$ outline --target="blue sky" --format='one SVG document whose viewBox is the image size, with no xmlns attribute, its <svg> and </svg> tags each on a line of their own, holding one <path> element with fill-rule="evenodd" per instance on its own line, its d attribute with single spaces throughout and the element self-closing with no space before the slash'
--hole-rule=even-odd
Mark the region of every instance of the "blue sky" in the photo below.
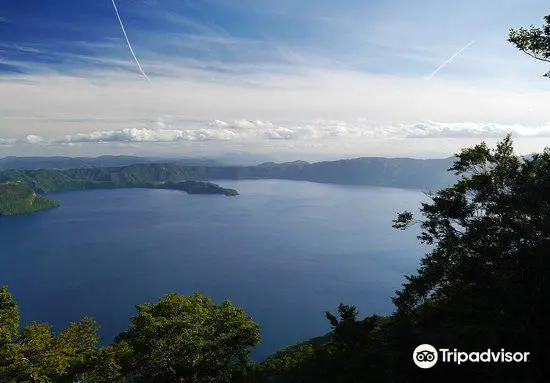
<svg viewBox="0 0 550 383">
<path fill-rule="evenodd" d="M 539 150 L 550 143 L 549 81 L 540 77 L 546 68 L 523 55 L 506 42 L 508 28 L 540 23 L 549 10 L 542 0 L 467 0 L 459 2 L 394 0 L 387 1 L 329 0 L 239 0 L 120 0 L 116 1 L 134 50 L 151 82 L 145 81 L 127 46 L 110 0 L 4 0 L 0 15 L 0 155 L 17 154 L 205 154 L 235 152 L 269 153 L 281 157 L 327 157 L 365 155 L 439 156 L 453 153 L 458 147 L 485 139 L 491 141 L 511 130 L 516 136 L 519 148 L 524 151 Z M 471 44 L 431 78 L 431 74 L 461 48 Z"/>
</svg>

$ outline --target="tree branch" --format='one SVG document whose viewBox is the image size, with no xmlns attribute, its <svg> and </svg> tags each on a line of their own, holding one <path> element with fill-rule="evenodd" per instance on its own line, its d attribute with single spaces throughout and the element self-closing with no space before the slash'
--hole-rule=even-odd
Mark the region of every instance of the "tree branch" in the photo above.
<svg viewBox="0 0 550 383">
<path fill-rule="evenodd" d="M 525 49 L 520 48 L 520 50 L 529 56 L 537 60 L 545 62 L 550 62 L 550 59 L 547 59 L 539 57 L 529 52 Z"/>
</svg>

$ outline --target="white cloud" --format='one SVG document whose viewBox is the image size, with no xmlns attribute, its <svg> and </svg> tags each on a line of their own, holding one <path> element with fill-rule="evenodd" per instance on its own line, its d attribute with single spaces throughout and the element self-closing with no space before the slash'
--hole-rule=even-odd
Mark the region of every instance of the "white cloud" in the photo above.
<svg viewBox="0 0 550 383">
<path fill-rule="evenodd" d="M 106 72 L 92 73 L 92 79 L 47 74 L 21 77 L 11 77 L 8 82 L 0 78 L 0 96 L 3 101 L 0 107 L 0 131 L 3 135 L 22 134 L 36 134 L 35 128 L 45 129 L 44 136 L 89 131 L 91 127 L 86 123 L 47 124 L 53 120 L 62 118 L 85 121 L 99 118 L 114 121 L 150 120 L 156 116 L 179 115 L 191 120 L 209 121 L 215 118 L 225 121 L 235 121 L 233 128 L 248 128 L 247 121 L 237 122 L 244 116 L 253 116 L 252 121 L 270 121 L 283 125 L 287 120 L 292 122 L 316 119 L 349 121 L 365 115 L 370 122 L 389 124 L 408 123 L 430 120 L 443 121 L 488 121 L 507 124 L 520 123 L 525 125 L 542 124 L 550 118 L 546 107 L 550 102 L 549 92 L 530 91 L 517 84 L 509 87 L 501 84 L 472 83 L 434 78 L 429 84 L 422 79 L 390 76 L 373 76 L 352 72 L 305 70 L 275 77 L 261 73 L 245 76 L 225 74 L 208 81 L 208 73 L 197 70 L 183 70 L 169 78 L 155 78 L 153 84 L 144 83 L 138 76 L 126 73 Z M 33 125 L 21 119 L 33 117 Z"/>
<path fill-rule="evenodd" d="M 414 125 L 408 128 L 407 138 L 477 138 L 481 139 L 488 138 L 500 138 L 509 133 L 516 137 L 550 137 L 550 122 L 540 126 L 527 127 L 517 124 L 510 125 L 490 123 L 471 123 L 466 122 L 458 123 L 445 123 L 431 121 Z"/>
<path fill-rule="evenodd" d="M 26 141 L 31 144 L 39 144 L 43 142 L 43 141 L 42 137 L 35 135 L 29 135 L 26 137 Z"/>
<path fill-rule="evenodd" d="M 240 119 L 233 122 L 229 123 L 218 120 L 216 120 L 209 125 L 223 127 L 230 129 L 243 130 L 243 131 L 250 130 L 256 130 L 266 128 L 273 128 L 274 126 L 272 122 L 266 121 L 254 120 Z"/>
<path fill-rule="evenodd" d="M 483 81 L 470 82 L 438 78 L 426 83 L 423 78 L 371 75 L 351 71 L 296 68 L 290 72 L 273 72 L 273 68 L 255 67 L 241 74 L 242 64 L 234 68 L 228 63 L 226 72 L 214 72 L 196 67 L 179 67 L 173 63 L 164 66 L 170 77 L 154 77 L 152 84 L 145 83 L 138 75 L 124 71 L 95 71 L 72 76 L 49 73 L 0 77 L 0 146 L 0 156 L 6 153 L 9 145 L 26 144 L 26 148 L 101 143 L 134 143 L 138 145 L 156 143 L 175 143 L 171 147 L 188 143 L 229 143 L 241 145 L 238 150 L 274 152 L 304 144 L 304 153 L 317 145 L 328 153 L 362 153 L 382 147 L 382 140 L 389 149 L 383 154 L 402 155 L 403 147 L 389 144 L 392 140 L 416 138 L 413 152 L 421 156 L 433 151 L 434 142 L 427 139 L 440 139 L 436 146 L 452 153 L 465 143 L 464 139 L 480 139 L 501 137 L 511 130 L 518 139 L 533 137 L 550 137 L 548 125 L 550 94 L 533 89 L 524 84 Z M 538 150 L 549 141 L 529 141 L 528 151 Z M 219 145 L 217 151 L 230 150 Z"/>
<path fill-rule="evenodd" d="M 174 127 L 169 123 L 159 119 L 145 127 L 126 128 L 115 130 L 85 132 L 47 139 L 36 134 L 29 134 L 23 141 L 12 138 L 0 138 L 0 145 L 24 144 L 29 145 L 48 146 L 75 144 L 112 143 L 135 143 L 139 144 L 158 143 L 199 142 L 211 141 L 216 142 L 230 141 L 253 145 L 258 145 L 261 141 L 270 140 L 292 141 L 313 144 L 327 142 L 346 145 L 351 142 L 358 144 L 381 140 L 404 139 L 500 139 L 510 132 L 516 139 L 527 138 L 550 138 L 550 123 L 538 126 L 511 125 L 490 123 L 475 123 L 471 122 L 447 123 L 434 121 L 412 124 L 373 124 L 363 119 L 352 121 L 338 121 L 316 120 L 282 126 L 268 121 L 240 119 L 232 122 L 217 120 L 191 127 Z"/>
<path fill-rule="evenodd" d="M 230 140 L 237 136 L 235 132 L 225 129 L 216 130 L 210 129 L 180 130 L 176 129 L 126 128 L 120 130 L 99 132 L 83 133 L 72 135 L 67 135 L 64 137 L 51 140 L 49 142 L 54 144 L 61 143 L 81 143 L 104 142 L 134 142 L 141 143 L 164 142 L 191 141 L 224 140 Z"/>
<path fill-rule="evenodd" d="M 286 140 L 289 139 L 293 139 L 295 136 L 295 132 L 292 130 L 287 128 L 281 127 L 280 127 L 276 129 L 270 129 L 264 132 L 264 136 L 269 139 L 282 139 Z"/>
</svg>

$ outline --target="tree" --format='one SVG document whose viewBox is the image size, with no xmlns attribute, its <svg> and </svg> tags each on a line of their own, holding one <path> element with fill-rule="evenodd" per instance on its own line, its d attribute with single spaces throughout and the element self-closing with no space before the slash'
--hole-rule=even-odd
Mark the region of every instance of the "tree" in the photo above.
<svg viewBox="0 0 550 383">
<path fill-rule="evenodd" d="M 2 286 L 0 289 L 0 348 L 1 348 L 12 342 L 15 337 L 17 336 L 19 327 L 19 311 L 17 303 L 13 300 L 12 296 L 8 291 L 6 286 Z"/>
<path fill-rule="evenodd" d="M 550 63 L 550 15 L 547 15 L 544 19 L 546 23 L 543 27 L 538 27 L 531 25 L 529 29 L 522 27 L 517 30 L 513 29 L 510 29 L 508 41 L 515 45 L 516 47 L 529 56 L 537 60 Z M 550 71 L 543 76 L 550 77 Z"/>
<path fill-rule="evenodd" d="M 32 323 L 19 330 L 19 312 L 17 304 L 13 299 L 6 286 L 0 288 L 0 382 L 72 382 L 87 370 L 89 361 L 93 359 L 98 350 L 97 324 L 91 318 L 85 318 L 72 324 L 58 333 L 54 332 L 49 324 L 39 323 Z"/>
<path fill-rule="evenodd" d="M 50 324 L 34 322 L 19 330 L 19 308 L 5 286 L 0 291 L 0 383 L 36 382 L 45 383 L 115 383 L 140 381 L 149 382 L 237 382 L 245 379 L 250 367 L 248 358 L 249 350 L 260 341 L 260 328 L 241 309 L 234 306 L 228 301 L 218 305 L 198 293 L 188 297 L 171 293 L 155 303 L 137 305 L 138 314 L 133 319 L 129 330 L 119 335 L 115 343 L 100 348 L 97 333 L 99 326 L 90 318 L 85 318 L 56 333 Z"/>
<path fill-rule="evenodd" d="M 126 342 L 122 341 L 105 347 L 99 350 L 100 351 L 88 359 L 87 368 L 80 376 L 81 382 L 98 383 L 120 383 L 130 381 L 126 371 L 130 371 L 132 352 L 131 348 Z"/>
<path fill-rule="evenodd" d="M 211 299 L 198 293 L 188 296 L 173 294 L 167 295 L 155 303 L 144 303 L 136 306 L 138 314 L 132 318 L 130 329 L 117 337 L 117 342 L 126 341 L 132 350 L 132 365 L 130 374 L 135 374 L 139 381 L 150 382 L 230 382 L 233 374 L 247 365 L 249 349 L 260 342 L 260 329 L 243 310 L 226 301 L 219 305 L 214 304 Z"/>
<path fill-rule="evenodd" d="M 509 135 L 491 151 L 485 143 L 462 150 L 451 170 L 462 177 L 456 184 L 432 194 L 430 203 L 423 203 L 420 240 L 434 249 L 421 260 L 421 265 L 416 274 L 407 277 L 403 288 L 394 299 L 397 309 L 396 317 L 410 323 L 406 337 L 421 342 L 455 347 L 467 351 L 482 351 L 488 348 L 531 352 L 532 358 L 528 365 L 501 365 L 490 368 L 490 379 L 501 377 L 503 381 L 549 381 L 550 351 L 550 219 L 550 150 L 546 149 L 543 153 L 521 158 L 514 154 L 511 137 Z M 400 214 L 394 223 L 396 227 L 405 228 L 414 220 L 410 213 Z M 482 369 L 460 368 L 465 378 L 473 373 L 482 373 Z"/>
<path fill-rule="evenodd" d="M 294 383 L 342 383 L 387 382 L 391 381 L 390 363 L 386 341 L 387 336 L 386 332 L 390 321 L 390 317 L 382 317 L 374 315 L 360 320 L 355 306 L 340 304 L 337 310 L 337 315 L 326 311 L 326 316 L 331 325 L 332 331 L 326 335 L 282 350 L 269 357 L 258 366 L 256 376 L 259 382 Z"/>
<path fill-rule="evenodd" d="M 2 352 L 2 363 L 0 363 L 0 378 L 8 382 L 72 382 L 87 370 L 89 362 L 97 352 L 98 340 L 96 333 L 97 327 L 91 319 L 85 317 L 82 321 L 73 323 L 58 334 L 53 331 L 51 325 L 40 323 L 33 323 L 23 328 L 18 334 L 14 342 L 8 345 Z"/>
<path fill-rule="evenodd" d="M 2 286 L 0 289 L 0 381 L 2 381 L 11 374 L 12 367 L 9 361 L 9 357 L 13 348 L 15 339 L 18 335 L 20 315 L 17 303 L 13 299 L 6 286 Z"/>
</svg>

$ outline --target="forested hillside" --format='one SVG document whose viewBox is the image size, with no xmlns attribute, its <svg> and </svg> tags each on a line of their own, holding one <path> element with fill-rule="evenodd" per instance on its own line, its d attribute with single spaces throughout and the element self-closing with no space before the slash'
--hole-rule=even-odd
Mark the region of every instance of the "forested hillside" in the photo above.
<svg viewBox="0 0 550 383">
<path fill-rule="evenodd" d="M 43 196 L 37 193 L 30 187 L 24 184 L 13 182 L 6 183 L 0 183 L 0 215 L 14 215 L 35 212 L 59 206 L 59 203 Z"/>
<path fill-rule="evenodd" d="M 0 182 L 13 181 L 18 181 L 49 193 L 59 191 L 105 188 L 116 188 L 144 186 L 169 182 L 180 182 L 192 179 L 191 175 L 187 168 L 172 164 L 136 164 L 131 166 L 112 168 L 85 168 L 66 170 L 43 169 L 39 170 L 7 170 L 0 173 Z"/>
<path fill-rule="evenodd" d="M 0 193 L 0 214 L 22 214 L 50 208 L 59 204 L 44 197 L 41 193 L 95 189 L 136 188 L 148 188 L 180 190 L 192 194 L 219 194 L 229 196 L 235 196 L 239 193 L 233 189 L 223 188 L 213 183 L 189 180 L 193 177 L 187 168 L 172 164 L 138 164 L 120 168 L 87 168 L 68 170 L 53 170 L 49 169 L 35 170 L 18 170 L 14 169 L 0 172 L 0 185 L 4 186 Z"/>
<path fill-rule="evenodd" d="M 21 180 L 34 181 L 43 189 L 49 192 L 59 190 L 76 190 L 84 188 L 105 187 L 124 187 L 146 183 L 165 182 L 178 182 L 186 180 L 203 181 L 215 180 L 280 179 L 354 185 L 380 186 L 432 190 L 453 182 L 456 178 L 447 172 L 452 163 L 451 159 L 433 160 L 397 159 L 377 158 L 373 157 L 315 163 L 311 164 L 301 161 L 280 164 L 268 163 L 255 166 L 189 166 L 172 163 L 139 163 L 121 167 L 88 167 L 65 170 L 47 169 L 13 169 L 0 172 L 0 180 Z"/>
</svg>

